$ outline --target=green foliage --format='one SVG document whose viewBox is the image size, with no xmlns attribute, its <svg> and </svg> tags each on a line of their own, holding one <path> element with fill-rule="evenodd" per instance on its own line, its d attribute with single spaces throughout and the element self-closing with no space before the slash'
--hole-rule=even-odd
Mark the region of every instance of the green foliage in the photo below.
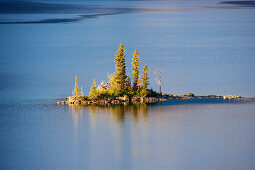
<svg viewBox="0 0 255 170">
<path fill-rule="evenodd" d="M 148 73 L 148 68 L 146 64 L 145 65 L 143 69 L 143 72 L 141 76 L 142 88 L 143 91 L 144 89 L 147 90 L 149 83 L 148 78 L 149 80 Z"/>
<path fill-rule="evenodd" d="M 124 91 L 132 91 L 132 88 L 131 81 L 130 77 L 127 77 L 126 84 L 126 90 Z"/>
<path fill-rule="evenodd" d="M 139 94 L 141 97 L 157 97 L 161 96 L 161 94 L 157 92 L 152 89 L 142 89 Z"/>
<path fill-rule="evenodd" d="M 79 101 L 89 100 L 88 99 L 88 97 L 86 96 L 76 96 L 75 99 Z"/>
<path fill-rule="evenodd" d="M 89 96 L 83 96 L 84 100 L 89 100 Z"/>
<path fill-rule="evenodd" d="M 115 89 L 110 89 L 107 91 L 110 97 L 111 96 L 113 98 L 115 98 L 121 96 L 121 91 L 118 91 L 120 90 L 113 88 Z"/>
<path fill-rule="evenodd" d="M 140 96 L 142 97 L 146 97 L 148 94 L 148 90 L 146 89 L 142 89 L 140 92 Z"/>
<path fill-rule="evenodd" d="M 98 91 L 97 93 L 95 78 L 91 87 L 91 89 L 89 95 L 89 99 L 97 99 L 98 97 Z"/>
<path fill-rule="evenodd" d="M 103 91 L 103 92 L 98 93 L 97 99 L 107 99 L 112 98 L 111 93 L 110 95 L 107 91 Z"/>
<path fill-rule="evenodd" d="M 75 77 L 75 84 L 74 91 L 74 95 L 77 96 L 79 95 L 79 90 L 77 80 L 77 74 Z"/>
<path fill-rule="evenodd" d="M 148 68 L 146 64 L 144 66 L 143 71 L 141 75 L 139 75 L 140 61 L 138 50 L 136 49 L 133 55 L 132 61 L 131 63 L 132 67 L 131 69 L 132 71 L 133 85 L 131 85 L 131 81 L 129 77 L 126 75 L 125 54 L 125 48 L 121 43 L 118 50 L 116 53 L 114 61 L 115 63 L 115 72 L 113 75 L 109 75 L 109 81 L 107 84 L 106 88 L 97 89 L 95 79 L 91 87 L 90 94 L 86 97 L 90 100 L 106 99 L 113 98 L 128 96 L 128 97 L 139 96 L 144 97 L 149 96 L 153 96 L 158 95 L 153 90 L 149 90 L 147 89 L 149 85 Z M 86 98 L 83 99 L 86 100 Z"/>
<path fill-rule="evenodd" d="M 127 91 L 125 94 L 130 97 L 136 96 L 138 93 L 138 92 L 131 91 Z"/>
<path fill-rule="evenodd" d="M 136 49 L 133 55 L 132 62 L 131 61 L 132 69 L 131 67 L 132 72 L 133 82 L 133 89 L 134 91 L 138 91 L 139 87 L 138 89 L 139 74 L 140 61 L 141 63 L 139 56 L 138 50 Z"/>
<path fill-rule="evenodd" d="M 157 97 L 161 96 L 161 94 L 157 92 L 152 89 L 147 90 L 148 94 L 147 93 L 147 97 Z"/>
<path fill-rule="evenodd" d="M 125 58 L 125 48 L 121 43 L 118 50 L 116 53 L 116 58 L 114 59 L 115 65 L 115 72 L 113 76 L 113 82 L 112 80 L 111 85 L 115 88 L 119 89 L 121 91 L 126 90 L 126 85 L 127 77 L 126 73 Z"/>
</svg>

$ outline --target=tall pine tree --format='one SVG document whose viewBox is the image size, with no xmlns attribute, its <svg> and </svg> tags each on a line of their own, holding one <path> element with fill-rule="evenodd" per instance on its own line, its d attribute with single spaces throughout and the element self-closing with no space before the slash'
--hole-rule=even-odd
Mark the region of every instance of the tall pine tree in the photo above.
<svg viewBox="0 0 255 170">
<path fill-rule="evenodd" d="M 133 55 L 132 62 L 131 61 L 132 69 L 131 67 L 132 72 L 133 82 L 133 90 L 136 91 L 138 90 L 139 72 L 140 62 L 141 62 L 139 56 L 138 50 L 136 49 Z"/>
<path fill-rule="evenodd" d="M 143 90 L 147 90 L 149 83 L 148 78 L 149 80 L 148 73 L 148 68 L 146 63 L 144 66 L 142 76 L 141 74 L 142 88 Z"/>
<path fill-rule="evenodd" d="M 79 90 L 77 80 L 77 74 L 75 77 L 75 81 L 74 94 L 75 96 L 79 96 Z"/>
<path fill-rule="evenodd" d="M 143 69 L 143 71 L 141 75 L 141 81 L 142 85 L 141 89 L 140 94 L 142 97 L 146 97 L 148 94 L 148 90 L 147 90 L 149 83 L 148 78 L 149 80 L 148 73 L 148 68 L 146 64 L 145 65 Z"/>
<path fill-rule="evenodd" d="M 125 48 L 121 43 L 118 50 L 116 53 L 116 58 L 114 59 L 115 65 L 115 72 L 113 76 L 113 78 L 112 85 L 120 91 L 125 91 L 126 89 L 127 76 L 126 74 L 125 57 Z"/>
<path fill-rule="evenodd" d="M 91 99 L 96 99 L 98 97 L 98 93 L 96 89 L 96 82 L 94 78 L 94 80 L 90 90 L 89 97 Z"/>
</svg>

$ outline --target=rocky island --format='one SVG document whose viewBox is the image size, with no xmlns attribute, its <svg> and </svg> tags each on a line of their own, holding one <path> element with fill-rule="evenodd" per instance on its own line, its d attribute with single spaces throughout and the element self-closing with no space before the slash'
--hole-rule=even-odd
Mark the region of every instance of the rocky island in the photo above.
<svg viewBox="0 0 255 170">
<path fill-rule="evenodd" d="M 185 95 L 162 94 L 161 89 L 161 78 L 160 74 L 156 73 L 159 77 L 158 81 L 160 86 L 160 92 L 157 92 L 152 89 L 148 89 L 149 84 L 148 67 L 145 63 L 141 75 L 139 75 L 140 63 L 141 62 L 137 48 L 134 53 L 131 64 L 132 66 L 131 71 L 132 69 L 131 77 L 127 76 L 126 72 L 125 57 L 125 48 L 121 43 L 118 50 L 116 53 L 114 61 L 115 63 L 115 71 L 112 75 L 108 75 L 109 81 L 106 82 L 102 81 L 100 85 L 96 85 L 95 79 L 92 84 L 89 95 L 84 95 L 83 90 L 79 88 L 77 80 L 77 76 L 75 76 L 75 84 L 72 96 L 67 97 L 62 100 L 57 102 L 57 104 L 68 104 L 91 105 L 105 105 L 126 104 L 133 103 L 131 104 L 140 103 L 154 103 L 167 100 L 190 99 L 194 98 L 198 99 L 207 98 L 215 98 L 230 99 L 241 98 L 241 96 L 234 96 L 230 95 L 226 96 L 214 95 L 200 96 L 196 96 L 192 93 Z"/>
</svg>

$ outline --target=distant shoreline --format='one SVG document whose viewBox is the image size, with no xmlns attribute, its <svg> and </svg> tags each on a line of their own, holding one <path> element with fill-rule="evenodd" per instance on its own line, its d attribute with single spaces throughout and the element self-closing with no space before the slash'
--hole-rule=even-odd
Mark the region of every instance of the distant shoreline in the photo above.
<svg viewBox="0 0 255 170">
<path fill-rule="evenodd" d="M 14 19 L 10 19 L 0 20 L 0 24 L 49 24 L 68 23 L 79 22 L 86 19 L 96 18 L 101 16 L 114 15 L 134 13 L 158 12 L 171 12 L 180 11 L 180 9 L 174 9 L 176 8 L 171 9 L 149 8 L 140 8 L 118 7 L 110 6 L 79 4 L 68 4 L 39 2 L 25 1 L 5 1 L 0 3 L 0 14 L 59 14 L 71 14 L 75 16 L 71 17 L 67 17 L 55 18 L 33 19 L 29 19 L 21 20 L 20 18 Z"/>
</svg>

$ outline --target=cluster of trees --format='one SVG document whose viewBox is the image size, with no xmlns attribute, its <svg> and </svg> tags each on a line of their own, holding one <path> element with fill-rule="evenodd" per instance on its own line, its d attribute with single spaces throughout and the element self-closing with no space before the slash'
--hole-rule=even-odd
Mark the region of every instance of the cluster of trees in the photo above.
<svg viewBox="0 0 255 170">
<path fill-rule="evenodd" d="M 148 70 L 148 66 L 145 64 L 142 72 L 139 76 L 139 72 L 141 60 L 140 59 L 138 50 L 136 49 L 133 55 L 132 62 L 131 61 L 132 69 L 131 78 L 126 74 L 125 47 L 121 44 L 120 43 L 118 51 L 116 53 L 114 61 L 115 63 L 115 73 L 109 76 L 109 81 L 105 83 L 101 83 L 100 88 L 97 88 L 95 80 L 94 81 L 91 87 L 90 93 L 89 94 L 89 98 L 92 99 L 100 99 L 112 97 L 117 97 L 124 96 L 126 95 L 130 97 L 135 96 L 139 96 L 144 97 L 148 95 L 152 92 L 152 90 L 148 90 L 149 82 Z"/>
</svg>

